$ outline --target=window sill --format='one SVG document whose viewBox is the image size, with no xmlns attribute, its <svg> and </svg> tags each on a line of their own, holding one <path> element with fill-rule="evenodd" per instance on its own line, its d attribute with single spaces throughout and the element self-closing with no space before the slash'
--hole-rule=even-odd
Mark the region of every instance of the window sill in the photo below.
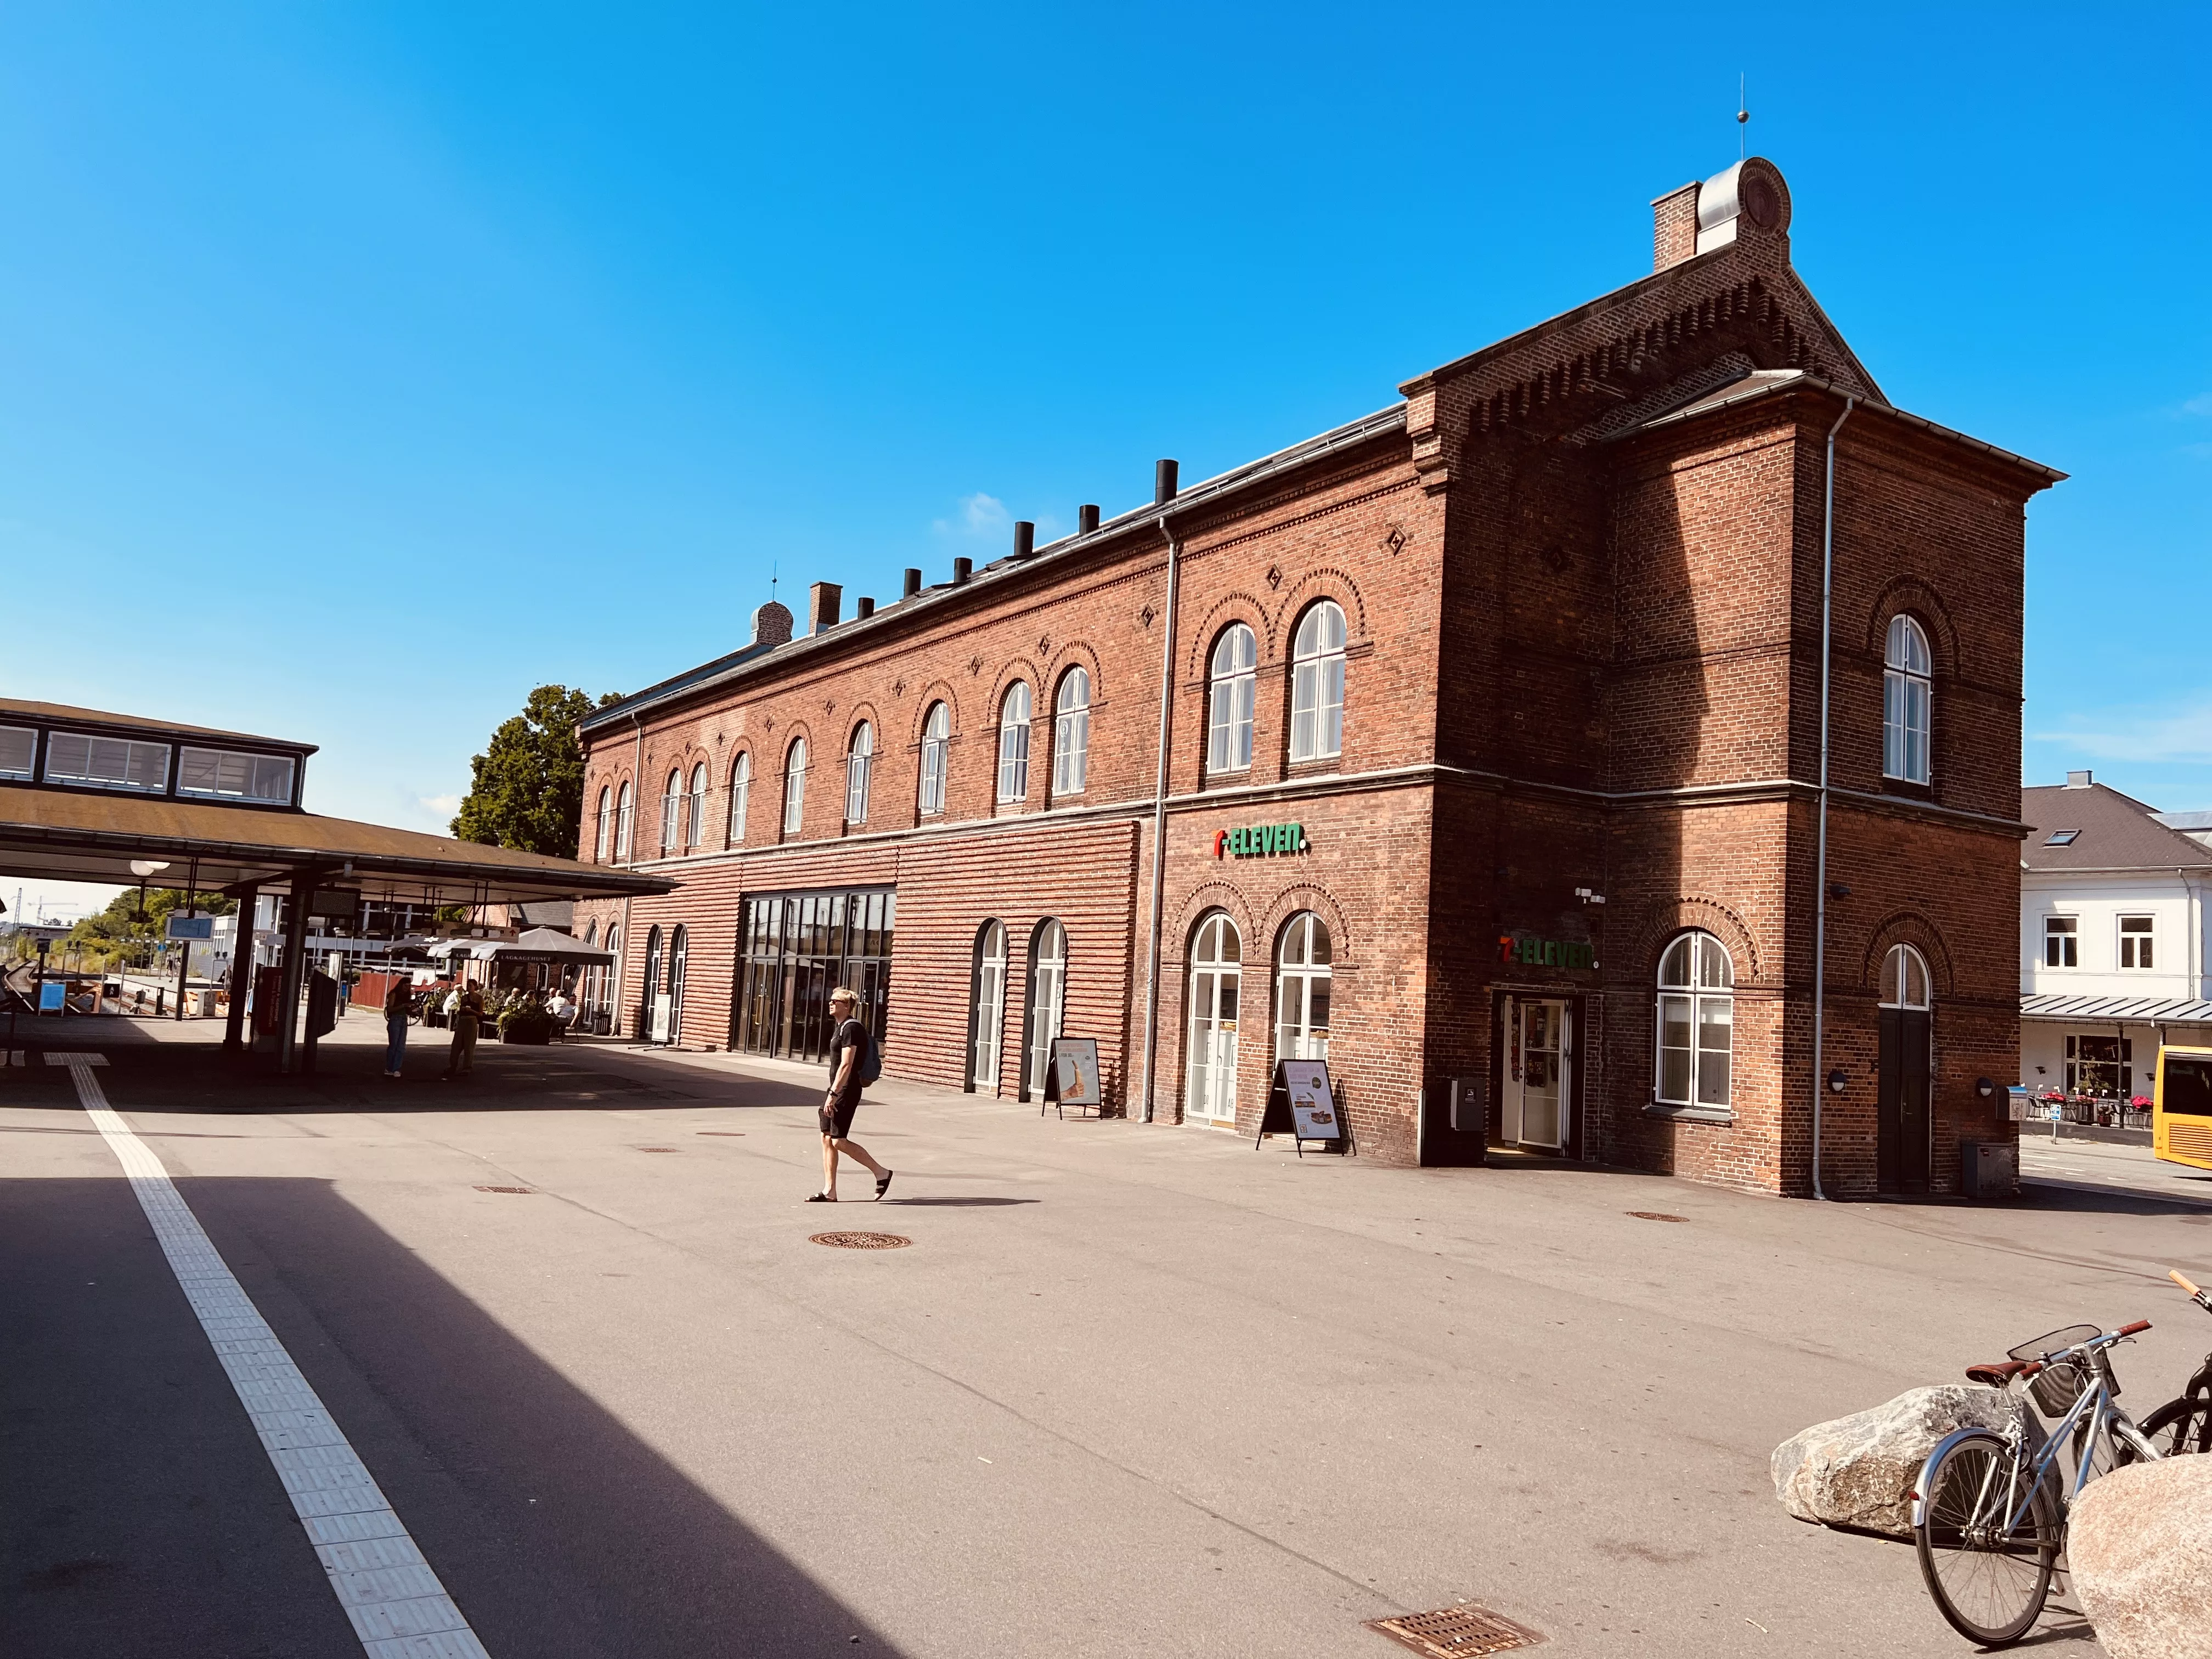
<svg viewBox="0 0 2212 1659">
<path fill-rule="evenodd" d="M 1699 1107 L 1664 1105 L 1655 1103 L 1648 1103 L 1642 1109 L 1644 1116 L 1682 1121 L 1727 1126 L 1735 1124 L 1736 1117 L 1731 1109 Z"/>
</svg>

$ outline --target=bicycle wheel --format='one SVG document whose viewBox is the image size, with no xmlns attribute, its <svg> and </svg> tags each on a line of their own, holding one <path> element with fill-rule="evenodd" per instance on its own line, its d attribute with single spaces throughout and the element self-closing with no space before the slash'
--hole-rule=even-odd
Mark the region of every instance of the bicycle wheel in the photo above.
<svg viewBox="0 0 2212 1659">
<path fill-rule="evenodd" d="M 1959 1633 L 1985 1646 L 2008 1645 L 2021 1638 L 2035 1623 L 2047 1595 L 2060 1538 L 2059 1509 L 2047 1480 L 2027 1492 L 2027 1470 L 2016 1468 L 2012 1447 L 1995 1433 L 1967 1437 L 1951 1447 L 1930 1472 L 1916 1545 L 1924 1581 L 1941 1613 Z"/>
<path fill-rule="evenodd" d="M 2203 1396 L 2176 1398 L 2156 1409 L 2138 1425 L 2140 1430 L 2164 1457 L 2189 1453 L 2212 1453 L 2212 1397 Z"/>
</svg>

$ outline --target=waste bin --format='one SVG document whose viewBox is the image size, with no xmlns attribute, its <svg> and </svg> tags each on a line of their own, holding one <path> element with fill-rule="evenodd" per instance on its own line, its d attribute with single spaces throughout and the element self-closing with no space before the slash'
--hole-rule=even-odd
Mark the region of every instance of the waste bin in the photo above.
<svg viewBox="0 0 2212 1659">
<path fill-rule="evenodd" d="M 1962 1187 L 1966 1197 L 1984 1201 L 2012 1199 L 2017 1195 L 2019 1167 L 2017 1143 L 2009 1141 L 1993 1143 L 1967 1141 L 1961 1144 Z"/>
</svg>

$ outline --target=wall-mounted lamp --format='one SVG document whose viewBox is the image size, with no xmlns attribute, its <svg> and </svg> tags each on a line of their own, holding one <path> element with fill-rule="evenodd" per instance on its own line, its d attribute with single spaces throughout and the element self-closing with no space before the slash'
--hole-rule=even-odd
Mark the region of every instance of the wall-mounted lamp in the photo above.
<svg viewBox="0 0 2212 1659">
<path fill-rule="evenodd" d="M 1574 896 L 1587 905 L 1592 904 L 1602 906 L 1606 902 L 1605 896 L 1587 887 L 1577 887 L 1574 891 Z"/>
<path fill-rule="evenodd" d="M 1826 1080 L 1831 1093 L 1840 1094 L 1845 1090 L 1847 1079 L 1844 1068 L 1838 1067 L 1831 1071 Z"/>
<path fill-rule="evenodd" d="M 1841 900 L 1848 898 L 1852 891 L 1849 886 L 1840 882 L 1829 884 L 1828 895 L 1832 899 Z"/>
<path fill-rule="evenodd" d="M 1991 1079 L 1985 1076 L 1978 1079 L 1975 1087 L 1978 1096 L 1986 1100 L 1993 1095 L 1996 1086 Z"/>
</svg>

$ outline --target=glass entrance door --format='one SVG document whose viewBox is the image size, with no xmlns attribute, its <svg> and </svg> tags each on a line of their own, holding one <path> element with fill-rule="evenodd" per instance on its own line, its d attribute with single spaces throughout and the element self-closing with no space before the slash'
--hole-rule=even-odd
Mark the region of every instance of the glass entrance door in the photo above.
<svg viewBox="0 0 2212 1659">
<path fill-rule="evenodd" d="M 1241 936 L 1227 915 L 1217 913 L 1202 921 L 1194 939 L 1191 963 L 1189 1055 L 1186 1116 L 1195 1122 L 1234 1123 L 1236 1115 L 1238 1021 L 1241 984 Z"/>
<path fill-rule="evenodd" d="M 1568 1014 L 1565 1001 L 1512 999 L 1506 1004 L 1507 1048 L 1504 1083 L 1501 1093 L 1503 1138 L 1509 1143 L 1556 1151 L 1563 1146 L 1568 1050 L 1566 1034 Z"/>
</svg>

